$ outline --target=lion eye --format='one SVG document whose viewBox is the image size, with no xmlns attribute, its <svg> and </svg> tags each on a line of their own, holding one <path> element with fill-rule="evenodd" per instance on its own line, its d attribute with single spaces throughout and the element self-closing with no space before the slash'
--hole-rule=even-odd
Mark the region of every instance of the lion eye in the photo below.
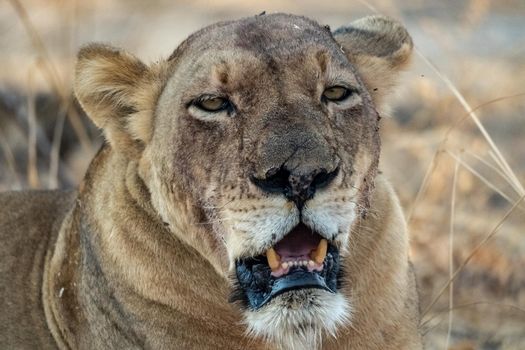
<svg viewBox="0 0 525 350">
<path fill-rule="evenodd" d="M 196 102 L 195 105 L 199 108 L 205 111 L 210 112 L 217 112 L 222 111 L 228 108 L 229 104 L 229 102 L 227 99 L 219 97 L 210 97 L 212 98 L 207 98 Z"/>
<path fill-rule="evenodd" d="M 330 101 L 335 101 L 335 102 L 344 100 L 345 99 L 351 94 L 351 90 L 341 86 L 334 86 L 326 89 L 323 93 L 323 98 Z"/>
</svg>

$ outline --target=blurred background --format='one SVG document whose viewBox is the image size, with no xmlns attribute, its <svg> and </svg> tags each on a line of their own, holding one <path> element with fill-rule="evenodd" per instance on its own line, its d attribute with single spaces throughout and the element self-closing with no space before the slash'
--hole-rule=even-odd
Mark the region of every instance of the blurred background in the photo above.
<svg viewBox="0 0 525 350">
<path fill-rule="evenodd" d="M 194 31 L 213 22 L 254 15 L 263 12 L 287 12 L 308 16 L 334 29 L 359 17 L 376 13 L 390 15 L 404 22 L 415 40 L 416 50 L 412 67 L 405 72 L 383 120 L 382 170 L 390 177 L 401 198 L 411 231 L 411 253 L 417 274 L 421 297 L 422 327 L 428 349 L 525 349 L 525 201 L 520 202 L 524 195 L 525 161 L 525 0 L 364 1 L 354 0 L 311 1 L 169 0 L 95 0 L 89 1 L 43 0 L 5 0 L 0 3 L 0 190 L 73 188 L 79 183 L 92 157 L 102 142 L 101 133 L 87 119 L 74 100 L 71 91 L 75 53 L 81 45 L 93 41 L 103 41 L 126 49 L 148 62 L 167 57 L 182 40 Z"/>
</svg>

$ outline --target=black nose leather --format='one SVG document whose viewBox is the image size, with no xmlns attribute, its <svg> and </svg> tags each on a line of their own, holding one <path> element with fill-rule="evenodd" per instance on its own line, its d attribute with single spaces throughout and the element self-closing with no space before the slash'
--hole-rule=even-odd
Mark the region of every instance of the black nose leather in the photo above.
<svg viewBox="0 0 525 350">
<path fill-rule="evenodd" d="M 282 166 L 279 168 L 273 168 L 266 172 L 265 178 L 260 178 L 252 177 L 251 179 L 254 184 L 266 192 L 271 193 L 282 193 L 285 197 L 294 202 L 299 209 L 302 209 L 306 201 L 312 198 L 317 190 L 326 187 L 337 175 L 339 170 L 338 166 L 335 170 L 329 172 L 325 169 L 317 169 L 305 174 L 298 173 L 288 170 L 286 166 Z"/>
</svg>

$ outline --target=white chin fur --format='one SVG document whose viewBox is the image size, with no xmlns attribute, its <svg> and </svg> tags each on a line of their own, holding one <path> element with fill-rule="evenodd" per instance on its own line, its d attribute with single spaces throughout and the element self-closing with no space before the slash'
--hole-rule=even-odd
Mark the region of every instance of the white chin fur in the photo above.
<svg viewBox="0 0 525 350">
<path fill-rule="evenodd" d="M 281 350 L 320 349 L 322 344 L 323 334 L 335 337 L 338 327 L 351 321 L 351 308 L 345 297 L 339 293 L 334 294 L 318 289 L 307 289 L 285 293 L 276 298 L 258 311 L 247 311 L 245 314 L 249 335 L 262 338 L 274 344 Z"/>
</svg>

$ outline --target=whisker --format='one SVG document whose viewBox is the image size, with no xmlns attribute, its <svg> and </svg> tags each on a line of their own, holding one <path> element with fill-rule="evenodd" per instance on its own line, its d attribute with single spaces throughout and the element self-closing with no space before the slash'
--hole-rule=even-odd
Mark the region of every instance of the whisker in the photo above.
<svg viewBox="0 0 525 350">
<path fill-rule="evenodd" d="M 231 199 L 231 200 L 220 206 L 202 206 L 202 208 L 207 209 L 221 209 L 225 208 L 228 205 L 235 201 L 235 199 Z"/>
<path fill-rule="evenodd" d="M 233 220 L 230 218 L 225 218 L 221 219 L 211 220 L 203 222 L 192 223 L 192 225 L 213 225 L 213 224 L 225 222 Z"/>
</svg>

